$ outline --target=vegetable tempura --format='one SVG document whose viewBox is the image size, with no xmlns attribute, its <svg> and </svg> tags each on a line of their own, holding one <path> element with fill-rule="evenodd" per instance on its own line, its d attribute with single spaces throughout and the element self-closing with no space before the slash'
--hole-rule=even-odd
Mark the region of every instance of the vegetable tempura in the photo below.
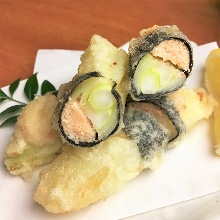
<svg viewBox="0 0 220 220">
<path fill-rule="evenodd" d="M 4 162 L 7 168 L 11 174 L 16 175 L 21 175 L 24 179 L 28 179 L 31 177 L 33 169 L 38 166 L 44 164 L 53 160 L 61 151 L 63 143 L 58 133 L 52 128 L 50 120 L 55 108 L 57 104 L 57 98 L 49 92 L 47 95 L 41 96 L 27 104 L 21 113 L 16 124 L 14 132 L 11 139 L 9 143 L 6 147 L 4 155 Z"/>
</svg>

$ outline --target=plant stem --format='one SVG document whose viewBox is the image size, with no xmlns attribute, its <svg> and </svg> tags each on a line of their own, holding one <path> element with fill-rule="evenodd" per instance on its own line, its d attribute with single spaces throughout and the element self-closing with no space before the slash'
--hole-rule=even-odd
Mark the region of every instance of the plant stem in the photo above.
<svg viewBox="0 0 220 220">
<path fill-rule="evenodd" d="M 16 100 L 11 97 L 9 97 L 10 100 L 18 103 L 23 105 L 27 105 L 27 104 L 20 101 Z"/>
</svg>

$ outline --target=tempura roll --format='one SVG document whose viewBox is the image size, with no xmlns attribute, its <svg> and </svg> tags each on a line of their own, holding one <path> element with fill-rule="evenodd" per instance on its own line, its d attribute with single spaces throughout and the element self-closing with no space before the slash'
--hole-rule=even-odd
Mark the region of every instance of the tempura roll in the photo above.
<svg viewBox="0 0 220 220">
<path fill-rule="evenodd" d="M 124 117 L 124 121 L 125 127 L 123 130 L 131 139 L 135 141 L 138 147 L 142 157 L 149 165 L 156 155 L 161 155 L 164 151 L 171 143 L 176 142 L 185 134 L 185 126 L 175 106 L 174 102 L 167 97 L 162 97 L 164 98 L 154 100 L 146 101 L 129 101 L 126 106 Z"/>
<path fill-rule="evenodd" d="M 125 51 L 119 50 L 106 40 L 97 35 L 94 35 L 91 40 L 90 45 L 81 57 L 81 63 L 78 70 L 78 73 L 71 82 L 67 84 L 61 96 L 58 94 L 60 100 L 55 112 L 53 119 L 53 125 L 59 132 L 62 137 L 67 143 L 83 147 L 93 146 L 106 139 L 110 136 L 120 131 L 123 126 L 123 116 L 125 101 L 128 92 L 127 79 L 128 56 Z"/>
<path fill-rule="evenodd" d="M 192 48 L 190 43 L 186 36 L 181 32 L 179 30 L 177 26 L 156 26 L 156 25 L 151 28 L 140 31 L 140 37 L 130 41 L 129 48 L 129 60 L 130 88 L 133 99 L 140 100 L 158 98 L 176 90 L 184 84 L 192 69 L 193 63 Z"/>
</svg>

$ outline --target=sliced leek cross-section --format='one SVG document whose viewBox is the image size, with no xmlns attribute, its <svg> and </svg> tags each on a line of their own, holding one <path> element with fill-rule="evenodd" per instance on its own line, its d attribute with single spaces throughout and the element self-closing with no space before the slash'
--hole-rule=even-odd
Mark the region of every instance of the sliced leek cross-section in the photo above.
<svg viewBox="0 0 220 220">
<path fill-rule="evenodd" d="M 120 95 L 118 93 L 115 89 L 116 84 L 111 80 L 104 78 L 100 74 L 96 72 L 92 72 L 78 77 L 69 87 L 65 95 L 64 96 L 65 98 L 63 102 L 61 102 L 59 112 L 59 122 L 60 130 L 64 139 L 69 143 L 80 146 L 92 146 L 107 138 L 116 132 L 122 117 L 122 107 Z"/>
<path fill-rule="evenodd" d="M 185 81 L 186 77 L 181 71 L 172 64 L 169 62 L 163 62 L 162 59 L 157 58 L 148 53 L 142 58 L 137 66 L 133 79 L 133 84 L 136 89 L 138 95 L 142 94 L 147 95 L 162 93 L 167 93 L 165 92 L 175 90 L 175 88 L 179 88 Z"/>
</svg>

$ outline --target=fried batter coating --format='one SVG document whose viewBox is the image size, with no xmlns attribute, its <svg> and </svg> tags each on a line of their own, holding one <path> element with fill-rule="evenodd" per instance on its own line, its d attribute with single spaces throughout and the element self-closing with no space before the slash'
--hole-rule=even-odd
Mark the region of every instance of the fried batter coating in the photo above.
<svg viewBox="0 0 220 220">
<path fill-rule="evenodd" d="M 62 154 L 47 167 L 41 174 L 41 181 L 33 198 L 39 203 L 43 205 L 48 212 L 59 213 L 74 211 L 86 207 L 90 204 L 103 199 L 119 190 L 126 182 L 138 175 L 143 168 L 141 157 L 134 142 L 124 137 L 114 136 L 92 148 L 85 148 L 66 146 Z"/>
<path fill-rule="evenodd" d="M 209 118 L 213 111 L 214 106 L 217 104 L 213 97 L 208 95 L 204 89 L 203 88 L 199 88 L 194 90 L 186 88 L 182 88 L 170 95 L 169 96 L 170 99 L 174 101 L 176 107 L 179 112 L 181 118 L 186 126 L 187 130 L 189 130 L 200 120 L 204 118 Z"/>
<path fill-rule="evenodd" d="M 55 108 L 57 104 L 57 98 L 53 95 L 48 93 L 44 96 L 40 96 L 36 99 L 27 104 L 21 113 L 15 126 L 15 130 L 9 143 L 6 147 L 4 154 L 4 162 L 6 166 L 10 173 L 14 175 L 18 175 L 22 176 L 26 181 L 32 176 L 32 172 L 34 168 L 38 166 L 46 163 L 52 161 L 61 150 L 63 143 L 59 135 L 52 127 L 50 121 Z"/>
<path fill-rule="evenodd" d="M 93 35 L 90 41 L 90 43 L 89 47 L 85 50 L 80 59 L 81 63 L 78 70 L 78 74 L 75 77 L 91 72 L 96 71 L 101 73 L 101 75 L 107 79 L 110 79 L 114 81 L 118 85 L 122 82 L 122 78 L 125 78 L 127 74 L 126 74 L 128 70 L 128 56 L 126 52 L 124 50 L 120 49 L 120 50 L 113 45 L 106 39 L 105 39 L 98 35 Z"/>
<path fill-rule="evenodd" d="M 108 196 L 116 192 L 131 179 L 138 175 L 144 168 L 155 168 L 161 163 L 163 155 L 159 154 L 148 164 L 143 160 L 135 142 L 129 139 L 124 133 L 120 132 L 117 136 L 112 137 L 91 148 L 81 148 L 66 146 L 64 152 L 60 155 L 46 168 L 42 172 L 40 178 L 40 182 L 34 195 L 34 200 L 43 206 L 48 212 L 55 213 L 63 213 L 71 211 L 75 211 L 85 207 L 97 201 L 105 199 Z M 213 99 L 207 95 L 203 89 L 194 90 L 188 89 L 180 89 L 171 96 L 188 130 L 196 123 L 203 118 L 208 118 L 211 114 L 215 103 Z"/>
</svg>

